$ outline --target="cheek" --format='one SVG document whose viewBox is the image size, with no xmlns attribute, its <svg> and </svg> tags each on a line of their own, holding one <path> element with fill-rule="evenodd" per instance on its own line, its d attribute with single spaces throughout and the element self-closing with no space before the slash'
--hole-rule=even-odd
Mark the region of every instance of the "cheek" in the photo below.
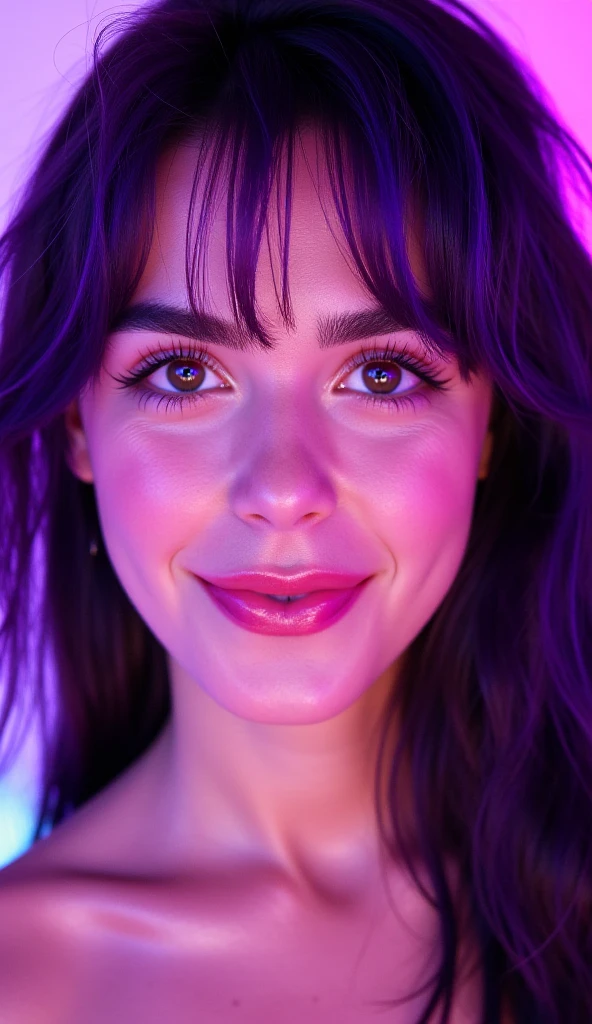
<svg viewBox="0 0 592 1024">
<path fill-rule="evenodd" d="M 203 434 L 196 443 L 195 432 L 183 434 L 170 428 L 143 430 L 129 428 L 125 433 L 115 434 L 108 444 L 100 443 L 101 457 L 95 471 L 95 486 L 104 536 L 109 550 L 118 561 L 128 553 L 148 560 L 147 569 L 156 562 L 167 563 L 179 549 L 195 540 L 196 532 L 220 511 L 225 482 L 221 467 L 228 464 L 214 434 Z M 220 508 L 215 498 L 220 494 Z"/>
<path fill-rule="evenodd" d="M 428 538 L 430 544 L 443 542 L 455 535 L 465 535 L 471 520 L 475 485 L 471 472 L 464 471 L 457 460 L 447 455 L 424 462 L 417 461 L 409 472 L 401 488 L 401 499 L 407 511 L 402 517 L 409 525 L 410 536 L 415 536 L 424 547 Z"/>
<path fill-rule="evenodd" d="M 123 429 L 104 426 L 95 433 L 102 438 L 93 461 L 95 488 L 104 539 L 114 565 L 123 582 L 130 577 L 149 587 L 159 575 L 159 585 L 170 585 L 170 564 L 178 552 L 197 543 L 200 533 L 228 512 L 228 497 L 238 467 L 232 432 L 219 429 L 196 431 L 194 426 L 135 426 L 128 423 Z M 453 572 L 461 561 L 470 528 L 475 489 L 474 456 L 461 432 L 423 430 L 403 436 L 353 438 L 349 431 L 346 444 L 336 443 L 323 469 L 332 476 L 338 497 L 391 554 L 399 571 L 413 570 L 417 578 L 432 570 L 437 562 L 445 574 Z"/>
<path fill-rule="evenodd" d="M 404 527 L 403 545 L 405 554 L 414 573 L 415 584 L 419 591 L 435 592 L 437 605 L 442 600 L 457 574 L 463 559 L 470 532 L 475 485 L 469 473 L 459 472 L 457 460 L 440 460 L 423 468 L 416 476 L 410 491 L 407 515 L 403 517 Z"/>
<path fill-rule="evenodd" d="M 350 469 L 350 484 L 362 505 L 360 511 L 367 524 L 381 539 L 392 555 L 398 571 L 404 572 L 407 566 L 416 573 L 429 572 L 437 561 L 446 573 L 456 570 L 462 558 L 470 530 L 476 485 L 474 452 L 460 436 L 428 435 L 425 430 L 422 435 L 376 440 L 351 454 Z"/>
</svg>

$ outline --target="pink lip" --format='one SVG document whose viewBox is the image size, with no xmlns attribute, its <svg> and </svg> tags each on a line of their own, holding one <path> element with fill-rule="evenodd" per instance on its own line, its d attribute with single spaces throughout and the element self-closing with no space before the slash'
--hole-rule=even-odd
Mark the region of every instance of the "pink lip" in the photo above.
<svg viewBox="0 0 592 1024">
<path fill-rule="evenodd" d="M 280 604 L 264 594 L 247 589 L 240 590 L 221 587 L 201 578 L 201 582 L 214 602 L 228 618 L 249 631 L 265 635 L 288 636 L 304 636 L 320 631 L 340 620 L 359 597 L 369 579 L 365 579 L 353 586 L 315 591 L 292 603 Z M 305 590 L 300 582 L 301 591 L 292 588 L 293 594 Z"/>
<path fill-rule="evenodd" d="M 369 573 L 359 574 L 325 570 L 312 570 L 290 573 L 264 568 L 258 571 L 247 571 L 231 575 L 199 577 L 205 582 L 227 590 L 247 590 L 262 594 L 272 594 L 284 596 L 290 596 L 322 590 L 341 590 L 354 587 L 369 577 Z"/>
</svg>

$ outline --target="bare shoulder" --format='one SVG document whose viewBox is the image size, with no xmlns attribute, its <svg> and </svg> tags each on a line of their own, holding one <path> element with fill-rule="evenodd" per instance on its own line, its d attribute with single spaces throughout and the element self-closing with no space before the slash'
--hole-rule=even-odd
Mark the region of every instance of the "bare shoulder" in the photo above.
<svg viewBox="0 0 592 1024">
<path fill-rule="evenodd" d="M 51 834 L 35 843 L 21 856 L 0 870 L 0 1023 L 8 1024 L 74 1024 L 81 1019 L 78 1004 L 96 930 L 96 894 L 108 887 L 109 871 L 103 873 L 99 837 L 104 835 L 102 801 L 95 801 L 55 828 Z"/>
<path fill-rule="evenodd" d="M 26 854 L 0 872 L 0 1019 L 3 1024 L 28 1024 L 41 1019 L 50 1024 L 67 1019 L 68 989 L 76 956 L 76 948 L 72 930 L 67 925 L 67 879 L 51 878 L 51 873 L 38 865 L 38 858 Z"/>
</svg>

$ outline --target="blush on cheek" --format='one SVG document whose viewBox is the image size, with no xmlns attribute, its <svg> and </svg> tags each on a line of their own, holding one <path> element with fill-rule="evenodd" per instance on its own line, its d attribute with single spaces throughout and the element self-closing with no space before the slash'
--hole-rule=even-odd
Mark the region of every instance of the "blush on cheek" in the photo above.
<svg viewBox="0 0 592 1024">
<path fill-rule="evenodd" d="M 462 472 L 458 461 L 453 465 L 441 461 L 430 466 L 423 465 L 421 473 L 417 471 L 413 478 L 409 478 L 403 493 L 398 495 L 397 510 L 393 515 L 393 531 L 392 546 L 401 562 L 408 562 L 418 567 L 423 564 L 425 574 L 431 572 L 431 567 L 438 563 L 444 575 L 455 574 L 462 560 L 471 528 L 474 494 L 474 484 L 466 471 Z"/>
<path fill-rule="evenodd" d="M 168 564 L 178 550 L 195 541 L 203 525 L 211 518 L 217 492 L 224 486 L 216 451 L 200 442 L 200 437 L 189 438 L 162 431 L 161 436 L 136 438 L 132 436 L 132 442 L 126 447 L 120 441 L 102 447 L 104 457 L 96 475 L 96 490 L 104 533 L 119 550 L 129 552 L 130 557 Z M 204 461 L 203 450 L 207 450 L 208 458 Z"/>
</svg>

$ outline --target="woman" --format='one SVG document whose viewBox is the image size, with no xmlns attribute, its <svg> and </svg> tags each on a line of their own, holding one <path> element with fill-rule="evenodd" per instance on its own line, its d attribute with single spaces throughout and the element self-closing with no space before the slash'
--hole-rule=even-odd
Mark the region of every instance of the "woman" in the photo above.
<svg viewBox="0 0 592 1024">
<path fill-rule="evenodd" d="M 0 1018 L 12 1022 L 333 1022 L 574 1024 L 592 1019 L 591 839 L 592 265 L 567 213 L 559 172 L 574 171 L 590 197 L 590 160 L 548 110 L 538 86 L 490 28 L 457 0 L 438 6 L 427 0 L 166 0 L 114 22 L 119 34 L 104 51 L 99 36 L 92 70 L 48 140 L 1 243 L 5 301 L 0 359 L 1 396 L 3 659 L 7 681 L 4 719 L 32 696 L 44 722 L 44 778 L 34 845 L 0 874 Z"/>
</svg>

